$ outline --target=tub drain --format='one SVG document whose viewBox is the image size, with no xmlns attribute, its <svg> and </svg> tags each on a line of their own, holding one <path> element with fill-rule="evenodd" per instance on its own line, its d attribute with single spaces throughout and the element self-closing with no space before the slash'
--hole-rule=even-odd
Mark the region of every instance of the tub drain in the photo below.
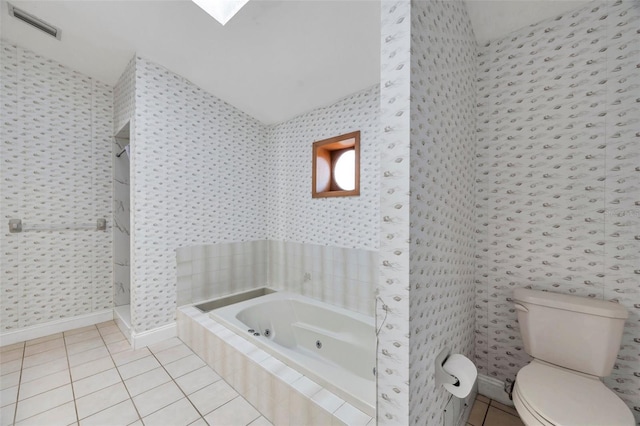
<svg viewBox="0 0 640 426">
<path fill-rule="evenodd" d="M 322 342 L 319 340 L 317 340 L 316 343 L 316 347 L 317 349 L 321 349 L 322 347 Z"/>
<path fill-rule="evenodd" d="M 264 334 L 266 337 L 270 337 L 271 333 L 270 329 L 266 329 L 264 332 Z"/>
</svg>

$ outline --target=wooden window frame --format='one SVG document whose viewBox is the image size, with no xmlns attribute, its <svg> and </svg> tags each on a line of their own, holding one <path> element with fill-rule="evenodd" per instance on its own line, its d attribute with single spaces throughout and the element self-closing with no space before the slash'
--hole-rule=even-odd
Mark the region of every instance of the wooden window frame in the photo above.
<svg viewBox="0 0 640 426">
<path fill-rule="evenodd" d="M 312 170 L 312 198 L 340 197 L 351 196 L 359 196 L 360 192 L 360 131 L 356 131 L 316 142 L 313 143 Z M 354 149 L 355 157 L 355 186 L 353 190 L 341 190 L 335 181 L 334 176 L 334 170 L 337 159 L 346 151 Z M 317 188 L 320 181 L 318 173 L 321 168 L 317 167 L 319 161 L 323 161 L 329 165 L 329 176 L 322 179 L 325 183 L 323 188 Z"/>
</svg>

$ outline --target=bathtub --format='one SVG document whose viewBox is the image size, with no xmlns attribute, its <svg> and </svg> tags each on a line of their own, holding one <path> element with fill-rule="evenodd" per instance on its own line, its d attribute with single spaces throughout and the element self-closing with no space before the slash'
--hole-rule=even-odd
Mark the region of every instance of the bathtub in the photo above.
<svg viewBox="0 0 640 426">
<path fill-rule="evenodd" d="M 328 389 L 368 415 L 375 418 L 376 392 L 375 376 L 376 344 L 374 318 L 329 305 L 300 295 L 284 292 L 277 292 L 213 310 L 208 314 L 215 320 L 225 325 L 291 367 Z"/>
</svg>

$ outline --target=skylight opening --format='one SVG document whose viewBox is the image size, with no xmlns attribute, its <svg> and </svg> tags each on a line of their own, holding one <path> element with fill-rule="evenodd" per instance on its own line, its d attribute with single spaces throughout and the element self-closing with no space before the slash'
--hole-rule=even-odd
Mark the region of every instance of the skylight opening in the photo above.
<svg viewBox="0 0 640 426">
<path fill-rule="evenodd" d="M 249 0 L 191 0 L 197 5 L 224 26 Z"/>
</svg>

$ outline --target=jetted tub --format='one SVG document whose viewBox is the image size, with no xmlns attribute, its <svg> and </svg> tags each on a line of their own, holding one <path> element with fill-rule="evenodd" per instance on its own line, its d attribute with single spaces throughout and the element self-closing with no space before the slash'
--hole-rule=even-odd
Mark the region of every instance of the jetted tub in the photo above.
<svg viewBox="0 0 640 426">
<path fill-rule="evenodd" d="M 296 294 L 284 292 L 277 292 L 210 311 L 210 316 L 252 342 L 283 362 L 320 384 L 370 416 L 375 417 L 376 394 L 375 375 L 376 343 L 374 318 L 333 306 Z"/>
</svg>

